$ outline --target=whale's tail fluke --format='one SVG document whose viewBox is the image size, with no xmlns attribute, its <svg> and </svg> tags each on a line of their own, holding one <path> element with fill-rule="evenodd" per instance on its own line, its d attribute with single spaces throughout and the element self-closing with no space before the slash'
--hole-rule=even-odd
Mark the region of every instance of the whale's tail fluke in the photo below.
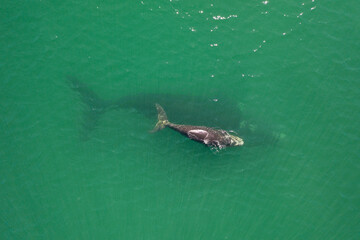
<svg viewBox="0 0 360 240">
<path fill-rule="evenodd" d="M 160 105 L 156 103 L 156 107 L 158 114 L 158 121 L 154 128 L 151 132 L 155 132 L 160 130 L 166 127 L 169 123 L 167 116 L 164 110 Z"/>
<path fill-rule="evenodd" d="M 110 105 L 105 101 L 97 96 L 94 92 L 76 78 L 72 76 L 67 76 L 68 81 L 70 86 L 72 90 L 76 91 L 84 104 L 83 124 L 83 128 L 81 134 L 83 139 L 88 139 L 90 133 L 95 129 L 98 124 L 100 118 Z"/>
</svg>

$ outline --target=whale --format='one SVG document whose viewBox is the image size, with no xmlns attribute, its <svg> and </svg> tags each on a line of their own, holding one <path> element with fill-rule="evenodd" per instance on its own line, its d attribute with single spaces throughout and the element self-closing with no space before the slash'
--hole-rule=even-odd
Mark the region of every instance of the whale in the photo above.
<svg viewBox="0 0 360 240">
<path fill-rule="evenodd" d="M 198 126 L 178 124 L 173 123 L 168 120 L 166 113 L 163 108 L 159 104 L 155 104 L 158 114 L 158 121 L 154 128 L 151 132 L 156 132 L 167 127 L 176 131 L 186 136 L 192 140 L 202 143 L 212 148 L 217 149 L 223 149 L 230 146 L 240 146 L 244 145 L 244 141 L 240 137 L 230 134 L 226 131 L 221 129 L 215 129 L 210 127 L 204 126 Z"/>
<path fill-rule="evenodd" d="M 157 110 L 154 106 L 158 104 L 164 108 L 173 122 L 182 123 L 190 123 L 196 126 L 210 126 L 216 129 L 226 129 L 227 132 L 236 133 L 246 142 L 246 146 L 257 146 L 273 144 L 278 141 L 278 136 L 274 134 L 270 125 L 259 123 L 258 119 L 244 115 L 239 106 L 239 102 L 229 99 L 225 96 L 217 94 L 215 98 L 213 97 L 204 96 L 200 93 L 196 95 L 157 93 L 148 93 L 124 95 L 113 99 L 105 99 L 101 97 L 84 82 L 72 75 L 68 75 L 66 78 L 68 85 L 77 98 L 81 100 L 82 116 L 80 135 L 83 140 L 88 140 L 92 138 L 92 132 L 98 128 L 101 119 L 103 115 L 110 111 L 127 110 L 135 111 L 141 114 L 150 120 L 154 119 L 158 115 Z"/>
</svg>

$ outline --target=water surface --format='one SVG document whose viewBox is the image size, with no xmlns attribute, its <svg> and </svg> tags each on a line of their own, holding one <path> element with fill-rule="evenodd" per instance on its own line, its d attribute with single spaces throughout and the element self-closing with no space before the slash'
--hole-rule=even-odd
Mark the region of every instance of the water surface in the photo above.
<svg viewBox="0 0 360 240">
<path fill-rule="evenodd" d="M 2 239 L 358 239 L 360 234 L 359 135 L 360 104 L 359 77 L 359 8 L 356 0 L 328 2 L 313 0 L 299 2 L 279 1 L 143 1 L 118 2 L 30 1 L 25 3 L 9 2 L 2 3 L 0 81 L 1 118 L 0 145 L 0 235 Z M 105 102 L 118 101 L 129 96 L 168 96 L 169 118 L 192 121 L 192 115 L 180 114 L 173 105 L 187 98 L 200 105 L 190 105 L 189 112 L 200 111 L 206 117 L 221 109 L 227 120 L 241 116 L 241 121 L 235 126 L 207 117 L 205 121 L 215 121 L 216 127 L 233 128 L 244 126 L 258 134 L 251 135 L 257 144 L 246 144 L 241 148 L 227 149 L 217 154 L 169 129 L 153 134 L 148 133 L 157 120 L 135 107 L 121 107 L 83 116 L 89 110 L 84 100 L 69 84 L 67 76 L 74 76 Z M 207 101 L 220 104 L 227 102 L 222 109 L 209 107 Z M 149 98 L 143 97 L 144 105 Z M 262 138 L 271 135 L 277 138 Z"/>
</svg>

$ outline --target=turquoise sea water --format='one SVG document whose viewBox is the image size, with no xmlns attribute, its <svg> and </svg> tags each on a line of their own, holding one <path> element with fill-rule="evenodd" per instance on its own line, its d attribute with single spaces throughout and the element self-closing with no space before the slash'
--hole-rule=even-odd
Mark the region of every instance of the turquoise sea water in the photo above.
<svg viewBox="0 0 360 240">
<path fill-rule="evenodd" d="M 0 239 L 360 239 L 360 132 L 359 128 L 360 110 L 360 43 L 360 8 L 357 1 L 323 1 L 317 0 L 295 1 L 175 1 L 41 1 L 6 1 L 1 4 L 0 67 Z M 189 119 L 195 122 L 178 122 L 189 124 L 202 121 L 227 130 L 235 130 L 246 140 L 243 147 L 226 149 L 215 154 L 208 148 L 168 129 L 150 135 L 157 117 L 142 107 L 157 100 L 161 95 L 170 119 Z M 90 102 L 117 105 L 111 109 L 88 106 Z M 86 89 L 82 92 L 68 82 L 74 78 Z M 181 99 L 188 99 L 190 104 L 184 106 Z M 177 107 L 189 110 L 183 114 Z"/>
</svg>

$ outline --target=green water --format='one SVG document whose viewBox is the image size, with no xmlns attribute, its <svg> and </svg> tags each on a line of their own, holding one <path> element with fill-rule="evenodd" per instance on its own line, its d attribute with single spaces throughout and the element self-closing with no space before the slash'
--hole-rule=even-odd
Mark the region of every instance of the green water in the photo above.
<svg viewBox="0 0 360 240">
<path fill-rule="evenodd" d="M 0 67 L 0 239 L 360 239 L 360 133 L 359 126 L 360 112 L 359 5 L 356 0 L 340 1 L 307 0 L 303 1 L 157 1 L 37 1 L 5 1 L 1 4 Z M 176 96 L 193 96 L 221 102 L 225 97 L 242 112 L 242 116 L 252 130 L 264 129 L 257 137 L 272 135 L 274 139 L 253 145 L 247 143 L 241 148 L 226 149 L 215 155 L 211 150 L 168 129 L 151 135 L 148 131 L 155 125 L 156 117 L 148 117 L 133 107 L 105 111 L 91 129 L 89 125 L 97 113 L 83 117 L 87 107 L 80 95 L 69 86 L 67 75 L 78 79 L 102 99 L 111 100 L 131 95 L 140 96 L 146 93 L 169 94 L 169 102 L 176 102 Z M 224 116 L 235 114 L 224 109 Z M 198 111 L 211 113 L 212 109 L 202 109 Z"/>
</svg>

